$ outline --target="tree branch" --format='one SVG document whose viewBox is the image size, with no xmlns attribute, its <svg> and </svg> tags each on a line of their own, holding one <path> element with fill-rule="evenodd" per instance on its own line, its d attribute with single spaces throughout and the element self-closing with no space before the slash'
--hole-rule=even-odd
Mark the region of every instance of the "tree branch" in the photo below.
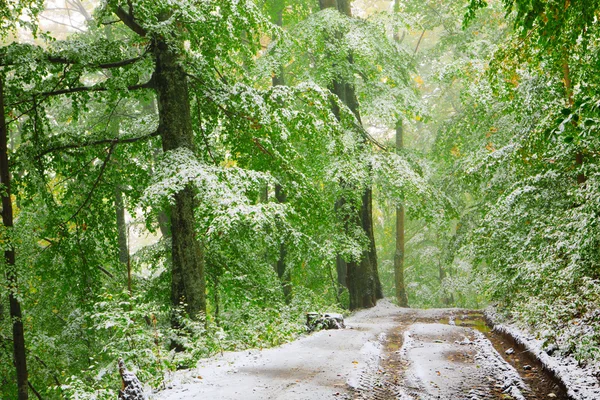
<svg viewBox="0 0 600 400">
<path fill-rule="evenodd" d="M 63 150 L 72 149 L 76 149 L 100 145 L 109 144 L 113 146 L 118 144 L 129 143 L 140 141 L 154 137 L 159 136 L 159 132 L 158 130 L 149 134 L 137 137 L 127 138 L 120 139 L 120 138 L 103 139 L 81 143 L 74 143 L 50 148 L 43 151 L 36 155 L 36 158 L 39 158 L 50 153 Z"/>
<path fill-rule="evenodd" d="M 110 277 L 110 278 L 114 278 L 114 275 L 107 270 L 103 267 L 101 265 L 97 265 L 97 268 L 106 275 Z"/>
<path fill-rule="evenodd" d="M 87 31 L 71 24 L 69 24 L 55 20 L 46 16 L 42 14 L 40 14 L 40 17 L 49 21 L 56 24 L 60 25 L 77 30 L 78 31 L 84 33 Z"/>
<path fill-rule="evenodd" d="M 108 69 L 121 67 L 129 65 L 134 63 L 144 58 L 147 51 L 140 56 L 124 60 L 121 60 L 113 62 L 94 64 L 87 65 L 87 67 L 95 68 Z M 56 64 L 77 64 L 65 58 L 56 56 L 48 56 L 48 62 Z"/>
<path fill-rule="evenodd" d="M 46 100 L 51 96 L 73 93 L 82 92 L 102 92 L 110 90 L 105 87 L 75 87 L 77 88 L 72 88 L 56 90 L 42 93 L 34 94 L 31 101 L 33 101 L 33 97 L 40 95 L 44 96 L 40 101 L 40 103 Z M 132 91 L 134 90 L 149 89 L 154 87 L 154 81 L 152 77 L 148 82 L 141 84 L 131 86 L 126 89 Z M 7 121 L 7 126 L 19 119 L 25 115 L 30 113 L 34 109 L 33 107 L 15 117 L 9 121 Z M 18 102 L 10 105 L 10 106 L 14 106 L 28 101 L 30 100 L 22 100 Z"/>
<path fill-rule="evenodd" d="M 136 22 L 132 15 L 128 14 L 122 7 L 116 7 L 115 13 L 123 23 L 133 31 L 144 38 L 147 34 L 146 30 L 140 25 Z"/>
<path fill-rule="evenodd" d="M 414 56 L 417 52 L 422 40 L 424 35 L 426 31 L 424 28 L 421 34 L 414 50 L 413 54 Z"/>
<path fill-rule="evenodd" d="M 91 87 L 84 86 L 82 87 L 78 87 L 62 89 L 48 92 L 43 92 L 39 94 L 47 96 L 52 96 L 66 94 L 82 92 L 99 92 L 108 91 L 109 89 L 103 86 Z M 153 79 L 151 79 L 147 82 L 142 84 L 133 85 L 126 88 L 131 91 L 136 90 L 152 88 L 153 86 Z"/>
<path fill-rule="evenodd" d="M 108 153 L 100 170 L 98 176 L 94 182 L 91 189 L 83 203 L 79 207 L 65 222 L 65 225 L 78 215 L 87 205 L 91 199 L 95 190 L 100 182 L 103 176 L 109 161 L 112 155 L 116 145 L 114 142 L 110 147 Z"/>
<path fill-rule="evenodd" d="M 38 399 L 39 400 L 43 400 L 40 394 L 39 393 L 31 383 L 28 379 L 28 383 L 27 381 L 29 387 L 34 393 Z"/>
</svg>

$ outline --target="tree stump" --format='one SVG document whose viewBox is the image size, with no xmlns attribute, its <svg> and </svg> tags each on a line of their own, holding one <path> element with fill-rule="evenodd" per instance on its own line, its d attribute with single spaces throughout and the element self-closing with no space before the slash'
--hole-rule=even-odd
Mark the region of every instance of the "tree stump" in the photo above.
<svg viewBox="0 0 600 400">
<path fill-rule="evenodd" d="M 122 382 L 122 387 L 119 391 L 118 400 L 148 400 L 144 393 L 143 388 L 141 383 L 134 373 L 126 369 L 123 360 L 119 357 L 118 362 L 119 372 L 121 376 Z"/>
</svg>

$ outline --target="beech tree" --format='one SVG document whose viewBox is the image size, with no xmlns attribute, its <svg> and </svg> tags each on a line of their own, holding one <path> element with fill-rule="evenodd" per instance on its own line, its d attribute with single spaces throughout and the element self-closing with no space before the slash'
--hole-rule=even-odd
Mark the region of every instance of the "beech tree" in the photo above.
<svg viewBox="0 0 600 400">
<path fill-rule="evenodd" d="M 416 158 L 372 136 L 371 126 L 384 126 L 393 131 L 399 121 L 417 121 L 426 116 L 413 82 L 414 58 L 395 37 L 399 18 L 380 15 L 364 20 L 350 15 L 350 2 L 274 1 L 212 1 L 176 3 L 168 1 L 105 1 L 97 7 L 69 0 L 68 6 L 85 14 L 75 33 L 58 38 L 40 31 L 32 42 L 9 40 L 0 48 L 5 142 L 1 181 L 12 193 L 3 191 L 3 216 L 13 209 L 13 226 L 5 219 L 2 234 L 6 249 L 2 297 L 21 304 L 23 316 L 0 320 L 0 355 L 24 363 L 0 363 L 1 375 L 10 377 L 0 384 L 0 397 L 27 396 L 28 391 L 42 398 L 114 398 L 118 385 L 117 357 L 133 367 L 140 380 L 157 388 L 166 371 L 195 365 L 196 359 L 223 351 L 280 344 L 302 333 L 305 310 L 348 307 L 345 291 L 340 292 L 335 273 L 348 285 L 350 309 L 370 307 L 383 295 L 373 231 L 373 192 L 394 210 L 401 205 L 426 219 L 447 209 L 447 199 L 428 182 Z M 44 8 L 34 2 L 20 2 L 4 16 L 21 20 L 21 28 L 35 29 L 35 15 Z M 142 227 L 158 237 L 150 245 L 140 246 L 138 232 Z M 126 227 L 126 213 L 136 220 Z M 14 324 L 19 332 L 9 339 Z"/>
</svg>

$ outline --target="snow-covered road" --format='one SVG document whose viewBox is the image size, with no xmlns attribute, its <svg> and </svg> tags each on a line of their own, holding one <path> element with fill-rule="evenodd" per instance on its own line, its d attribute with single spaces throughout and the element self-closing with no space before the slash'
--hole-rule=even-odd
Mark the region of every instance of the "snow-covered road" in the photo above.
<svg viewBox="0 0 600 400">
<path fill-rule="evenodd" d="M 382 300 L 375 308 L 358 312 L 346 320 L 347 330 L 321 331 L 277 348 L 227 353 L 202 361 L 196 369 L 176 372 L 167 390 L 156 394 L 151 398 L 159 400 L 176 400 L 209 399 L 213 400 L 314 399 L 423 399 L 470 400 L 532 398 L 527 386 L 514 368 L 503 359 L 485 336 L 476 330 L 463 326 L 456 326 L 453 320 L 455 314 L 466 315 L 464 310 L 424 310 L 402 309 Z"/>
</svg>

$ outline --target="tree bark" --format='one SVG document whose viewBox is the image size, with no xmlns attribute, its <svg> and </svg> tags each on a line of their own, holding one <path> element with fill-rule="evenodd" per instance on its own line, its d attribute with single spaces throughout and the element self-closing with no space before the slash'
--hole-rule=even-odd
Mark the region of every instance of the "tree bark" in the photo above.
<svg viewBox="0 0 600 400">
<path fill-rule="evenodd" d="M 285 241 L 280 244 L 279 255 L 277 262 L 276 267 L 277 274 L 281 283 L 286 303 L 289 304 L 291 300 L 292 294 L 291 276 L 286 267 L 286 263 L 287 249 Z M 275 190 L 275 195 L 278 202 L 283 204 L 287 201 L 287 197 L 284 192 L 282 186 L 276 183 Z"/>
<path fill-rule="evenodd" d="M 361 200 L 361 205 L 358 211 L 359 222 L 369 241 L 368 248 L 363 251 L 360 261 L 346 262 L 346 282 L 349 292 L 350 302 L 349 306 L 351 310 L 362 308 L 367 308 L 375 306 L 377 299 L 383 298 L 383 293 L 377 269 L 377 259 L 373 228 L 372 209 L 372 189 L 369 187 L 364 190 Z M 358 101 L 353 84 L 335 78 L 332 85 L 332 91 L 355 115 L 359 123 L 361 123 Z M 350 0 L 320 0 L 321 9 L 332 7 L 336 8 L 339 12 L 351 17 Z M 344 264 L 338 258 L 336 262 L 338 269 Z M 339 109 L 334 111 L 339 118 Z M 348 62 L 353 63 L 351 55 Z M 338 281 L 341 279 L 338 274 Z"/>
<path fill-rule="evenodd" d="M 10 315 L 12 322 L 14 364 L 16 369 L 17 381 L 17 396 L 18 400 L 24 400 L 28 399 L 28 373 L 26 359 L 25 341 L 21 307 L 19 300 L 15 295 L 18 289 L 18 281 L 15 269 L 15 252 L 12 243 L 4 253 L 7 269 L 7 279 L 9 286 L 9 301 Z M 4 77 L 0 75 L 0 184 L 2 187 L 0 191 L 2 199 L 2 217 L 3 225 L 10 230 L 13 226 L 13 212 L 11 194 L 11 187 L 8 154 L 8 128 L 5 117 L 4 94 L 3 89 Z"/>
<path fill-rule="evenodd" d="M 185 188 L 174 196 L 175 203 L 171 209 L 172 269 L 171 300 L 174 306 L 184 305 L 185 310 L 191 319 L 197 319 L 200 313 L 206 313 L 206 304 L 204 264 L 203 253 L 195 231 L 194 199 L 195 189 L 190 185 Z M 159 127 L 164 151 L 174 150 L 183 147 L 195 151 L 191 118 L 187 77 L 184 70 L 178 62 L 177 57 L 172 45 L 161 39 L 156 39 L 155 47 L 156 66 L 154 76 L 157 95 L 159 118 Z"/>
<path fill-rule="evenodd" d="M 441 301 L 445 306 L 449 306 L 453 304 L 454 302 L 453 294 L 452 293 L 448 294 L 444 293 L 442 295 Z M 438 265 L 440 286 L 444 283 L 443 282 L 447 275 L 447 273 L 444 267 L 443 266 L 441 260 Z"/>
<path fill-rule="evenodd" d="M 118 235 L 119 261 L 124 264 L 127 264 L 129 260 L 129 249 L 128 242 L 127 227 L 125 219 L 125 208 L 124 201 L 123 192 L 118 185 L 115 188 L 115 205 Z"/>
<path fill-rule="evenodd" d="M 159 229 L 163 237 L 167 238 L 171 236 L 170 223 L 170 219 L 167 214 L 163 211 L 159 211 L 157 218 L 157 220 L 159 225 Z"/>
<path fill-rule="evenodd" d="M 292 293 L 291 277 L 290 273 L 286 268 L 286 262 L 287 250 L 285 241 L 284 239 L 280 245 L 279 254 L 276 264 L 276 271 L 282 286 L 285 300 L 288 305 L 291 301 Z M 279 66 L 278 71 L 272 76 L 272 86 L 280 86 L 285 85 L 284 73 L 283 66 Z M 281 204 L 287 202 L 287 197 L 281 185 L 276 183 L 275 188 L 275 198 Z M 276 24 L 281 28 L 283 24 L 283 10 L 280 10 L 277 15 Z"/>
<path fill-rule="evenodd" d="M 346 260 L 342 256 L 338 254 L 336 257 L 336 266 L 337 276 L 338 290 L 338 294 L 341 294 L 346 287 L 347 289 L 347 269 L 348 269 Z M 341 198 L 336 201 L 335 207 L 336 211 L 342 209 L 345 203 L 345 198 Z M 348 223 L 347 221 L 344 221 L 344 225 Z"/>
<path fill-rule="evenodd" d="M 401 307 L 408 307 L 408 301 L 405 284 L 404 273 L 405 240 L 404 206 L 401 202 L 396 209 L 396 241 L 394 261 L 396 296 L 398 303 Z M 401 120 L 397 122 L 396 131 L 396 149 L 398 154 L 403 147 L 403 128 Z"/>
</svg>

